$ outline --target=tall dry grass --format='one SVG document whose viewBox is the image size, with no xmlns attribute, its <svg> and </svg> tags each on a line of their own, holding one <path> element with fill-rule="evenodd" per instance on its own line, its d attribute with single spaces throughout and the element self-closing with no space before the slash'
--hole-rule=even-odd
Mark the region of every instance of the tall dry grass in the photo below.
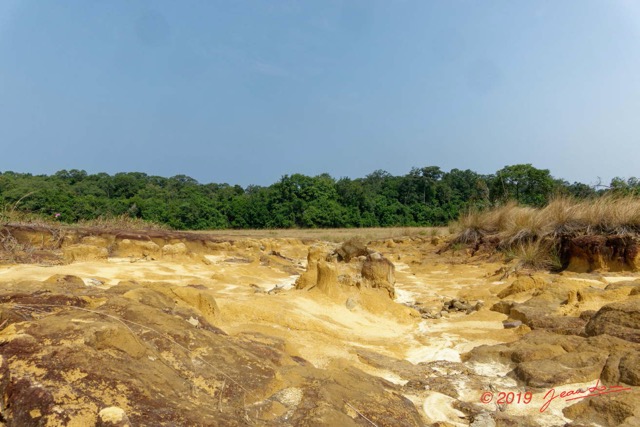
<svg viewBox="0 0 640 427">
<path fill-rule="evenodd" d="M 382 240 L 398 238 L 413 237 L 425 237 L 446 236 L 448 232 L 446 227 L 390 227 L 386 228 L 352 228 L 330 229 L 266 229 L 258 230 L 236 229 L 205 230 L 203 231 L 191 231 L 194 233 L 225 237 L 271 238 L 288 238 L 318 240 L 338 243 L 346 241 L 353 238 L 361 238 L 368 241 Z"/>
<path fill-rule="evenodd" d="M 519 243 L 503 250 L 507 261 L 515 259 L 519 261 L 519 267 L 537 270 L 560 270 L 562 267 L 562 262 L 556 246 L 551 242 L 547 240 L 532 241 L 534 242 Z"/>
<path fill-rule="evenodd" d="M 604 196 L 596 199 L 577 200 L 566 197 L 555 198 L 546 206 L 542 208 L 523 207 L 511 202 L 490 210 L 470 212 L 459 219 L 454 226 L 458 231 L 457 241 L 464 243 L 476 242 L 475 237 L 493 235 L 499 237 L 501 242 L 508 246 L 525 242 L 539 240 L 547 237 L 570 236 L 597 234 L 613 235 L 640 234 L 640 198 L 631 196 L 624 197 Z"/>
<path fill-rule="evenodd" d="M 108 230 L 116 229 L 117 230 L 130 230 L 134 231 L 155 230 L 170 230 L 171 228 L 165 224 L 156 223 L 137 218 L 131 217 L 127 214 L 123 214 L 118 216 L 102 216 L 95 219 L 87 220 L 81 220 L 71 226 L 83 228 L 96 228 Z"/>
<path fill-rule="evenodd" d="M 453 243 L 474 244 L 490 239 L 509 256 L 517 257 L 532 267 L 549 267 L 557 264 L 556 253 L 560 237 L 575 237 L 585 235 L 640 235 L 640 197 L 634 196 L 617 197 L 609 195 L 595 199 L 577 200 L 567 197 L 559 197 L 554 199 L 544 208 L 535 208 L 519 206 L 513 202 L 485 211 L 472 211 L 461 217 L 452 227 L 456 232 Z"/>
</svg>

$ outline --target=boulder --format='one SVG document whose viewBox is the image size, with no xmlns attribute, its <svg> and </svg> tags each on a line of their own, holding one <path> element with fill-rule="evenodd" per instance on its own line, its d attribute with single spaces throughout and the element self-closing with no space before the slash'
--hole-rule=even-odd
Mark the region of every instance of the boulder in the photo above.
<svg viewBox="0 0 640 427">
<path fill-rule="evenodd" d="M 98 350 L 113 349 L 123 352 L 135 359 L 140 359 L 146 352 L 144 344 L 126 327 L 121 324 L 116 325 L 104 326 L 96 330 L 90 331 L 88 336 L 85 340 L 86 344 L 92 346 Z"/>
<path fill-rule="evenodd" d="M 513 304 L 509 312 L 509 317 L 514 320 L 520 320 L 525 324 L 533 328 L 532 325 L 539 322 L 546 317 L 549 316 L 549 305 L 544 302 L 536 301 L 532 300 L 519 304 Z"/>
<path fill-rule="evenodd" d="M 637 421 L 640 416 L 640 390 L 636 389 L 634 390 L 617 392 L 581 400 L 577 403 L 566 408 L 563 411 L 564 416 L 571 419 L 575 422 L 608 427 L 623 426 L 638 426 L 631 420 L 635 417 Z"/>
<path fill-rule="evenodd" d="M 454 298 L 444 302 L 443 305 L 443 310 L 450 312 L 463 312 L 469 314 L 482 308 L 484 304 L 481 300 L 474 303 L 461 298 Z"/>
<path fill-rule="evenodd" d="M 587 324 L 587 320 L 580 317 L 570 316 L 545 316 L 538 318 L 534 318 L 526 324 L 532 329 L 542 329 L 564 335 L 582 335 L 586 324 Z"/>
<path fill-rule="evenodd" d="M 188 250 L 185 244 L 181 242 L 174 244 L 167 244 L 163 246 L 161 250 L 163 256 L 167 256 L 171 257 L 183 255 L 187 254 Z"/>
<path fill-rule="evenodd" d="M 366 243 L 363 239 L 359 238 L 352 238 L 341 245 L 335 252 L 338 256 L 339 261 L 349 262 L 356 257 L 365 256 L 369 255 L 369 250 L 367 248 Z"/>
<path fill-rule="evenodd" d="M 53 284 L 60 288 L 68 291 L 75 290 L 80 290 L 85 288 L 85 282 L 79 277 L 72 275 L 57 274 L 52 276 L 45 280 L 45 283 Z"/>
<path fill-rule="evenodd" d="M 526 361 L 518 364 L 514 372 L 516 377 L 530 387 L 547 388 L 562 384 L 581 383 L 598 380 L 607 360 L 607 354 L 595 351 L 588 352 L 574 352 L 562 354 L 549 359 L 543 359 L 531 361 Z"/>
<path fill-rule="evenodd" d="M 391 299 L 395 299 L 395 267 L 393 263 L 379 253 L 374 253 L 368 255 L 363 264 L 361 273 L 365 283 L 371 287 L 385 290 Z"/>
<path fill-rule="evenodd" d="M 640 351 L 636 351 L 634 352 L 629 352 L 621 357 L 618 365 L 619 377 L 620 382 L 635 386 L 640 386 Z"/>
<path fill-rule="evenodd" d="M 129 419 L 124 410 L 118 407 L 108 407 L 103 409 L 99 412 L 96 427 L 132 427 Z"/>
<path fill-rule="evenodd" d="M 607 334 L 640 344 L 640 297 L 634 296 L 626 301 L 609 304 L 604 306 L 590 319 L 585 328 L 585 331 L 588 336 Z"/>
<path fill-rule="evenodd" d="M 144 287 L 135 286 L 132 290 L 127 290 L 121 294 L 123 297 L 133 300 L 145 305 L 160 309 L 172 309 L 175 305 L 174 301 L 166 294 Z M 124 285 L 120 284 L 117 286 L 124 290 Z M 117 292 L 116 286 L 112 290 Z"/>
<path fill-rule="evenodd" d="M 514 320 L 516 321 L 503 321 L 503 327 L 506 329 L 512 329 L 517 328 L 522 325 L 522 322 L 518 320 Z"/>
<path fill-rule="evenodd" d="M 514 304 L 513 302 L 505 301 L 499 301 L 491 306 L 490 310 L 493 311 L 504 314 L 509 315 Z"/>
<path fill-rule="evenodd" d="M 638 378 L 638 358 L 640 354 L 640 345 L 607 335 L 602 335 L 593 337 L 565 336 L 542 330 L 534 330 L 516 341 L 510 343 L 491 346 L 479 346 L 463 356 L 464 360 L 472 362 L 510 364 L 515 367 L 511 374 L 530 387 L 547 388 L 564 384 L 595 381 L 599 379 L 606 384 L 623 384 L 635 385 Z"/>
<path fill-rule="evenodd" d="M 500 298 L 505 298 L 512 295 L 537 289 L 543 289 L 547 284 L 546 280 L 533 276 L 521 276 L 516 278 L 513 283 L 496 295 Z"/>
</svg>

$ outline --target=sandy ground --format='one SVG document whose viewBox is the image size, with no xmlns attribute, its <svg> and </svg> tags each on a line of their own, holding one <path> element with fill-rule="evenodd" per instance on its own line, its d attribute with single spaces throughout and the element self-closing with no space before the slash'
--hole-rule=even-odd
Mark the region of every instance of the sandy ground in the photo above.
<svg viewBox="0 0 640 427">
<path fill-rule="evenodd" d="M 0 282 L 18 282 L 25 279 L 44 280 L 56 274 L 77 275 L 89 286 L 110 287 L 122 281 L 159 282 L 177 285 L 200 284 L 214 290 L 222 315 L 219 327 L 228 333 L 258 332 L 285 339 L 288 353 L 302 357 L 320 369 L 339 359 L 395 383 L 404 382 L 395 373 L 364 364 L 355 352 L 359 349 L 369 349 L 381 354 L 408 361 L 414 364 L 439 360 L 460 362 L 462 354 L 479 345 L 515 341 L 519 336 L 516 330 L 503 328 L 502 322 L 508 316 L 488 310 L 492 302 L 498 301 L 495 294 L 507 286 L 507 281 L 501 281 L 494 274 L 503 264 L 496 262 L 463 263 L 453 255 L 437 256 L 434 247 L 427 250 L 416 248 L 409 244 L 379 243 L 376 248 L 393 261 L 396 267 L 396 303 L 419 303 L 438 310 L 443 300 L 459 297 L 486 302 L 484 308 L 471 314 L 447 314 L 439 319 L 423 319 L 380 311 L 372 311 L 359 306 L 349 310 L 343 302 L 315 293 L 292 289 L 297 276 L 272 265 L 264 265 L 257 261 L 239 262 L 235 254 L 216 252 L 195 260 L 157 261 L 133 260 L 129 258 L 110 258 L 106 261 L 92 261 L 56 266 L 20 265 L 0 266 Z M 432 392 L 418 404 L 428 422 L 457 420 L 461 413 L 451 406 L 452 399 L 440 393 Z M 477 374 L 494 378 L 496 387 L 504 391 L 517 390 L 515 382 L 504 376 L 508 367 L 497 365 L 474 366 Z M 281 245 L 283 253 L 301 273 L 306 263 L 306 245 L 288 247 Z M 598 280 L 576 277 L 571 279 L 601 287 L 636 276 L 610 275 Z M 559 403 L 539 418 L 542 426 L 565 421 Z M 465 389 L 465 384 L 460 384 L 459 391 L 462 398 L 479 404 L 480 390 Z M 509 411 L 536 414 L 540 405 L 511 405 Z M 278 287 L 282 292 L 271 294 L 263 292 Z M 572 390 L 586 385 L 579 384 L 564 387 Z M 534 402 L 542 402 L 542 395 L 534 395 Z"/>
</svg>

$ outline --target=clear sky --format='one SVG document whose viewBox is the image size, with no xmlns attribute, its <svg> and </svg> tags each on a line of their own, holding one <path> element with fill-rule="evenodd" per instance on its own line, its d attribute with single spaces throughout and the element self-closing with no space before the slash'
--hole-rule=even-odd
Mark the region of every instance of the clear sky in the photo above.
<svg viewBox="0 0 640 427">
<path fill-rule="evenodd" d="M 640 174 L 640 1 L 484 1 L 370 0 L 260 1 L 0 0 L 0 169 L 39 174 L 65 169 L 83 169 L 90 173 L 136 171 L 165 176 L 186 174 L 202 182 L 269 185 L 288 173 L 361 177 L 379 168 L 399 176 L 412 168 L 433 165 L 492 173 L 506 165 L 524 163 L 551 170 L 553 176 L 587 183 Z"/>
</svg>

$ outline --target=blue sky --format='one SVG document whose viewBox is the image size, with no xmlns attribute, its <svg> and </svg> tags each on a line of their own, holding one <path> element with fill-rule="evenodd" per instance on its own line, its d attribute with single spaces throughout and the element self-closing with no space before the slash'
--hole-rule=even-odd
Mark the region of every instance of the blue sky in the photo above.
<svg viewBox="0 0 640 427">
<path fill-rule="evenodd" d="M 261 1 L 4 0 L 0 1 L 0 169 L 39 174 L 65 169 L 85 169 L 88 173 L 134 171 L 163 176 L 186 174 L 202 182 L 267 185 L 291 173 L 360 177 L 378 169 L 404 175 L 412 167 L 433 165 L 491 173 L 508 164 L 527 163 L 550 170 L 557 177 L 594 184 L 599 176 L 607 183 L 613 176 L 640 176 L 640 3 L 633 1 L 480 1 L 373 0 Z"/>
</svg>

